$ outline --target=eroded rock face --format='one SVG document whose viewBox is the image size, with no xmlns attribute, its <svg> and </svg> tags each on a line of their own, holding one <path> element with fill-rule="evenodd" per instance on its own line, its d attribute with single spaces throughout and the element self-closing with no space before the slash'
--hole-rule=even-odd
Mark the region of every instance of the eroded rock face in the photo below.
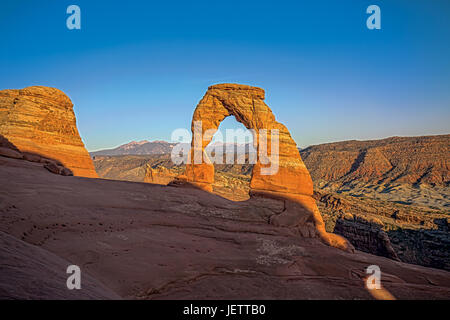
<svg viewBox="0 0 450 320">
<path fill-rule="evenodd" d="M 300 234 L 305 233 L 311 234 L 308 229 L 308 225 L 315 225 L 318 234 L 327 244 L 347 250 L 353 250 L 352 245 L 343 238 L 334 234 L 328 234 L 325 230 L 325 226 L 319 211 L 313 198 L 313 183 L 310 175 L 300 156 L 298 149 L 287 128 L 276 120 L 270 108 L 264 103 L 265 93 L 263 89 L 240 84 L 221 84 L 211 86 L 195 109 L 192 122 L 193 139 L 191 145 L 191 157 L 184 174 L 178 177 L 178 181 L 187 182 L 211 193 L 214 180 L 214 167 L 208 158 L 205 149 L 211 141 L 213 135 L 223 119 L 232 115 L 249 130 L 254 130 L 254 141 L 256 149 L 260 151 L 259 136 L 262 130 L 267 130 L 266 146 L 264 152 L 268 157 L 272 156 L 271 133 L 278 131 L 279 149 L 274 151 L 279 153 L 276 165 L 278 169 L 272 174 L 264 174 L 263 170 L 272 167 L 275 163 L 263 164 L 260 157 L 254 166 L 250 186 L 250 196 L 256 196 L 273 197 L 285 200 L 285 208 L 283 212 L 270 218 L 270 222 L 275 225 L 286 227 L 297 227 Z M 201 132 L 203 138 L 201 144 L 195 143 L 196 129 L 195 123 L 201 120 Z M 195 153 L 204 155 L 202 163 L 195 163 Z"/>
<path fill-rule="evenodd" d="M 76 126 L 76 120 L 71 100 L 61 91 L 54 88 L 37 86 L 16 90 L 0 90 L 0 134 L 6 138 L 23 153 L 35 154 L 58 161 L 65 167 L 70 169 L 75 176 L 97 177 L 92 161 L 81 139 Z"/>
<path fill-rule="evenodd" d="M 435 268 L 450 270 L 450 251 L 446 248 L 450 248 L 450 234 L 447 229 L 450 221 L 448 213 L 430 208 L 410 206 L 393 202 L 383 201 L 366 198 L 354 197 L 343 194 L 337 194 L 325 193 L 316 191 L 314 196 L 325 221 L 327 230 L 343 236 L 351 242 L 357 250 L 379 255 L 409 263 Z"/>
<path fill-rule="evenodd" d="M 166 185 L 170 182 L 175 178 L 176 174 L 172 172 L 168 169 L 162 166 L 157 166 L 159 167 L 152 168 L 151 165 L 147 164 L 146 166 L 144 182 L 158 184 Z"/>
<path fill-rule="evenodd" d="M 401 261 L 393 248 L 388 235 L 383 229 L 383 223 L 377 219 L 367 219 L 366 217 L 354 216 L 351 214 L 347 214 L 337 219 L 334 231 L 336 233 L 342 235 L 354 243 L 357 249 L 365 252 L 369 252 L 380 256 L 384 256 L 394 260 Z"/>
</svg>

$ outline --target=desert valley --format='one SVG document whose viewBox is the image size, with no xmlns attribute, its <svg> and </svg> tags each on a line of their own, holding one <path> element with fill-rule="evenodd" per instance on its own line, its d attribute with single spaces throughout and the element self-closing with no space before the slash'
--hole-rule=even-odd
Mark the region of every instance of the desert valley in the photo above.
<svg viewBox="0 0 450 320">
<path fill-rule="evenodd" d="M 287 128 L 278 121 L 264 101 L 264 89 L 236 84 L 211 85 L 194 111 L 193 120 L 202 119 L 207 128 L 217 129 L 224 117 L 233 116 L 248 128 L 280 130 L 280 170 L 273 176 L 262 175 L 263 164 L 173 164 L 170 153 L 176 144 L 163 141 L 132 142 L 114 149 L 88 153 L 79 134 L 71 100 L 61 90 L 45 87 L 29 87 L 22 90 L 0 90 L 0 299 L 450 299 L 450 135 L 411 137 L 393 137 L 379 140 L 334 142 L 298 149 Z M 83 273 L 83 290 L 66 290 L 67 265 L 78 265 Z M 367 289 L 367 266 L 378 265 L 382 272 L 382 289 Z M 211 138 L 200 146 L 202 152 L 218 145 L 209 145 Z"/>
</svg>

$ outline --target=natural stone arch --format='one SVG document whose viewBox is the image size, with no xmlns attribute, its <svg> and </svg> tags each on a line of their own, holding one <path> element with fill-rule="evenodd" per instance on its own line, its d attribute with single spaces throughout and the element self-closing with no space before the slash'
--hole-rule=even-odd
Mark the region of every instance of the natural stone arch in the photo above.
<svg viewBox="0 0 450 320">
<path fill-rule="evenodd" d="M 177 177 L 177 181 L 188 183 L 211 193 L 214 180 L 214 165 L 209 162 L 205 150 L 221 122 L 227 117 L 232 115 L 249 130 L 255 130 L 254 143 L 258 151 L 260 147 L 258 133 L 261 128 L 267 130 L 269 138 L 272 130 L 278 130 L 279 136 L 279 147 L 278 170 L 274 175 L 261 175 L 261 169 L 268 166 L 261 163 L 259 158 L 253 169 L 250 185 L 250 197 L 265 196 L 273 197 L 285 200 L 285 210 L 280 214 L 273 216 L 270 221 L 274 225 L 294 227 L 298 227 L 301 233 L 312 233 L 308 228 L 308 223 L 313 223 L 318 234 L 327 244 L 351 251 L 353 247 L 343 238 L 334 234 L 327 234 L 324 223 L 313 197 L 313 183 L 310 175 L 300 156 L 297 146 L 286 127 L 277 121 L 270 108 L 264 103 L 265 93 L 263 89 L 246 85 L 232 84 L 217 84 L 209 87 L 206 93 L 195 109 L 192 120 L 191 128 L 193 135 L 191 146 L 191 156 L 186 165 L 185 173 Z M 208 129 L 210 133 L 197 147 L 194 143 L 195 129 L 195 121 L 201 121 L 201 138 Z M 195 151 L 201 152 L 204 160 L 200 165 L 193 163 Z M 267 145 L 267 151 L 270 156 L 270 138 Z"/>
</svg>

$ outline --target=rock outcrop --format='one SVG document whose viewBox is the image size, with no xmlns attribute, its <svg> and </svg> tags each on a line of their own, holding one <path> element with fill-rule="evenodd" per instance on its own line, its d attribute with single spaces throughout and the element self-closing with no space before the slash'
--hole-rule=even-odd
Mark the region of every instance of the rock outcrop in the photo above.
<svg viewBox="0 0 450 320">
<path fill-rule="evenodd" d="M 340 236 L 326 232 L 323 220 L 313 198 L 313 185 L 310 175 L 301 158 L 298 149 L 287 128 L 276 120 L 270 108 L 264 103 L 265 93 L 263 89 L 240 84 L 221 84 L 210 86 L 194 112 L 191 129 L 193 133 L 193 139 L 191 145 L 191 156 L 187 163 L 185 173 L 178 177 L 178 182 L 186 182 L 211 193 L 214 180 L 214 166 L 209 159 L 205 150 L 222 120 L 232 115 L 248 129 L 253 131 L 254 147 L 261 154 L 267 155 L 271 162 L 263 165 L 263 160 L 260 156 L 253 168 L 250 186 L 250 195 L 254 197 L 260 196 L 280 198 L 285 200 L 285 207 L 282 213 L 272 216 L 269 221 L 274 225 L 285 227 L 297 227 L 299 233 L 315 236 L 314 232 L 309 231 L 315 225 L 316 232 L 325 243 L 345 250 L 352 251 L 353 247 L 350 243 Z M 279 147 L 272 150 L 271 134 L 278 135 Z M 265 131 L 267 138 L 263 146 L 260 142 L 260 137 Z M 200 163 L 196 163 L 196 154 L 204 155 Z M 195 137 L 201 134 L 200 143 L 196 143 Z M 198 122 L 201 122 L 201 132 L 197 132 Z M 274 158 L 274 152 L 278 152 L 278 157 Z M 270 172 L 270 168 L 278 169 Z"/>
<path fill-rule="evenodd" d="M 146 167 L 144 182 L 150 183 L 157 184 L 167 185 L 170 182 L 176 177 L 176 173 L 175 173 L 168 169 L 163 166 L 158 166 L 154 168 L 153 169 L 151 165 L 147 164 Z"/>
<path fill-rule="evenodd" d="M 61 91 L 54 88 L 37 86 L 16 90 L 0 90 L 0 134 L 30 159 L 39 157 L 51 159 L 69 169 L 75 176 L 97 177 L 92 161 L 81 139 L 76 126 L 76 120 L 71 100 Z"/>
</svg>

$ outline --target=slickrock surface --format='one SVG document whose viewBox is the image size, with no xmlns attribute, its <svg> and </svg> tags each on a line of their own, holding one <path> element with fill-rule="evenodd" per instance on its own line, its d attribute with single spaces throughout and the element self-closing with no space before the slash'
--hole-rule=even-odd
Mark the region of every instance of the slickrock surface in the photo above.
<svg viewBox="0 0 450 320">
<path fill-rule="evenodd" d="M 323 220 L 313 198 L 313 182 L 300 156 L 299 151 L 287 128 L 282 124 L 276 121 L 271 109 L 264 103 L 265 93 L 263 89 L 239 84 L 217 84 L 209 87 L 206 93 L 195 109 L 192 120 L 191 158 L 186 165 L 185 173 L 177 177 L 179 181 L 186 182 L 209 192 L 213 192 L 214 174 L 214 166 L 211 162 L 205 150 L 212 139 L 214 133 L 225 118 L 232 115 L 248 129 L 253 131 L 255 148 L 259 153 L 271 158 L 274 152 L 278 153 L 277 158 L 272 158 L 270 163 L 265 164 L 260 156 L 253 167 L 250 185 L 250 196 L 274 197 L 283 200 L 285 204 L 284 209 L 281 213 L 271 216 L 270 221 L 273 225 L 298 228 L 302 233 L 309 233 L 314 227 L 322 240 L 329 245 L 349 251 L 353 251 L 353 246 L 343 237 L 326 232 Z M 272 134 L 277 134 L 279 145 L 272 150 Z M 261 142 L 259 138 L 264 133 L 260 130 L 265 130 L 267 136 Z M 199 159 L 201 163 L 196 163 L 197 154 L 203 155 L 203 159 Z M 200 132 L 196 132 L 196 126 L 197 122 L 201 122 Z M 201 141 L 195 142 L 198 135 Z"/>
<path fill-rule="evenodd" d="M 325 245 L 311 234 L 303 236 L 291 228 L 276 227 L 268 223 L 270 215 L 284 210 L 284 202 L 276 199 L 254 198 L 241 202 L 235 202 L 198 189 L 163 186 L 145 183 L 126 182 L 55 175 L 43 170 L 39 164 L 0 156 L 0 291 L 2 298 L 15 297 L 39 298 L 43 292 L 45 297 L 68 298 L 74 293 L 65 293 L 66 269 L 68 263 L 80 266 L 82 271 L 82 289 L 78 294 L 93 298 L 112 298 L 115 294 L 123 298 L 148 299 L 373 299 L 372 295 L 365 287 L 366 268 L 370 265 L 378 265 L 382 272 L 382 286 L 398 299 L 448 299 L 450 295 L 450 272 L 412 265 L 360 252 L 349 253 Z"/>
<path fill-rule="evenodd" d="M 0 232 L 0 300 L 11 299 L 87 299 L 121 299 L 118 295 L 87 274 L 82 274 L 82 290 L 68 290 L 65 284 L 69 275 L 64 272 L 71 263 L 46 250 L 28 243 L 3 232 Z"/>
<path fill-rule="evenodd" d="M 54 88 L 37 86 L 16 90 L 0 90 L 0 134 L 6 138 L 23 153 L 36 154 L 51 159 L 56 160 L 72 171 L 74 175 L 88 177 L 97 177 L 92 161 L 80 137 L 76 124 L 76 120 L 71 100 L 61 91 Z"/>
</svg>

